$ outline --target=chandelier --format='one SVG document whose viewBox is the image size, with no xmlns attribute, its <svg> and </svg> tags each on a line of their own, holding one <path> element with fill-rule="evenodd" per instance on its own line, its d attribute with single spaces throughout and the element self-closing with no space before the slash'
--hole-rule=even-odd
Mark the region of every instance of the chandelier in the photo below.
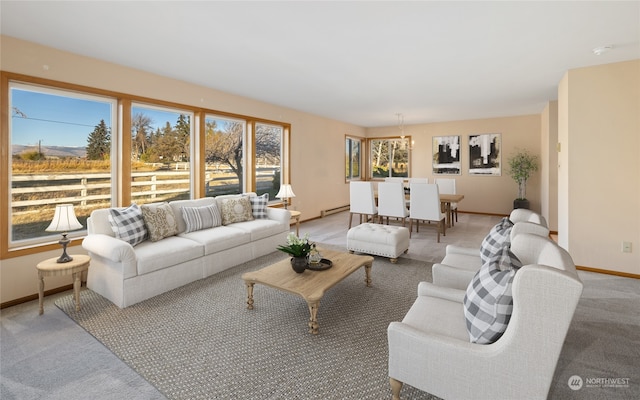
<svg viewBox="0 0 640 400">
<path fill-rule="evenodd" d="M 402 113 L 396 113 L 398 120 L 398 127 L 400 131 L 401 144 L 401 148 L 404 150 L 405 149 L 412 150 L 415 143 L 412 139 L 411 143 L 409 143 L 409 141 L 405 139 L 404 126 L 404 117 Z"/>
</svg>

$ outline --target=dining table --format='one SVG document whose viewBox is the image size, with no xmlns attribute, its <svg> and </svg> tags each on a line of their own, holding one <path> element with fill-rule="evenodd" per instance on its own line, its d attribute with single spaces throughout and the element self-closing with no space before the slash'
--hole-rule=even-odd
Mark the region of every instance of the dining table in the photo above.
<svg viewBox="0 0 640 400">
<path fill-rule="evenodd" d="M 454 203 L 458 203 L 464 199 L 464 194 L 446 194 L 440 193 L 439 196 L 442 207 L 446 215 L 445 223 L 448 228 L 452 227 L 451 205 Z M 405 196 L 406 200 L 410 200 L 410 191 L 405 190 Z M 378 195 L 377 190 L 374 193 L 376 201 L 377 202 Z"/>
<path fill-rule="evenodd" d="M 457 203 L 464 199 L 464 195 L 460 194 L 439 194 L 440 201 L 445 211 L 446 215 L 446 221 L 447 227 L 452 227 L 452 222 L 451 207 L 452 203 Z M 405 196 L 408 198 L 408 194 Z"/>
</svg>

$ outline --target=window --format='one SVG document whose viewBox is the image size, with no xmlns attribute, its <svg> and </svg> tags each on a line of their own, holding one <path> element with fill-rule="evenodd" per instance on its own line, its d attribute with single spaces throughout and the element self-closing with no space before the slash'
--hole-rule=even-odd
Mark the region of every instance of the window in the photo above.
<svg viewBox="0 0 640 400">
<path fill-rule="evenodd" d="M 0 113 L 0 145 L 11 152 L 0 152 L 0 179 L 9 184 L 0 186 L 0 197 L 9 200 L 1 202 L 0 219 L 3 224 L 0 236 L 0 250 L 2 259 L 31 254 L 50 249 L 60 235 L 45 231 L 53 217 L 56 204 L 71 203 L 80 222 L 85 226 L 87 218 L 94 209 L 162 201 L 247 192 L 269 193 L 270 201 L 277 202 L 275 194 L 288 175 L 288 161 L 290 126 L 282 123 L 208 110 L 109 91 L 0 71 L 4 112 Z M 79 230 L 68 234 L 77 244 L 86 231 Z M 205 114 L 204 123 L 200 125 L 200 112 Z"/>
<path fill-rule="evenodd" d="M 207 115 L 205 119 L 205 184 L 206 196 L 216 196 L 224 194 L 238 194 L 244 192 L 245 185 L 244 170 L 244 149 L 246 126 L 246 121 L 224 117 Z"/>
<path fill-rule="evenodd" d="M 283 145 L 283 138 L 284 128 L 281 126 L 262 123 L 256 123 L 254 140 L 255 146 L 255 178 L 256 176 L 255 190 L 258 195 L 265 193 L 269 193 L 269 200 L 276 200 L 275 196 L 278 192 L 282 181 L 282 175 L 283 167 L 282 163 Z"/>
<path fill-rule="evenodd" d="M 191 198 L 191 153 L 192 134 L 191 121 L 194 115 L 189 112 L 143 105 L 133 104 L 131 111 L 131 176 L 131 199 L 139 204 L 152 202 L 186 199 Z"/>
<path fill-rule="evenodd" d="M 11 183 L 9 213 L 10 235 L 8 248 L 25 246 L 44 242 L 59 234 L 44 231 L 51 221 L 56 204 L 73 203 L 78 220 L 86 227 L 86 219 L 92 210 L 110 206 L 113 197 L 112 168 L 113 128 L 115 121 L 116 100 L 92 95 L 15 82 L 9 82 L 9 143 L 11 151 L 9 179 Z M 69 233 L 69 237 L 79 236 L 83 231 Z"/>
<path fill-rule="evenodd" d="M 379 139 L 369 139 L 371 170 L 371 178 L 377 178 L 382 179 L 388 177 L 409 177 L 409 144 L 411 140 L 410 136 L 403 138 Z"/>
<path fill-rule="evenodd" d="M 345 177 L 347 181 L 354 180 L 361 180 L 361 149 L 362 139 L 358 138 L 352 137 L 347 136 L 345 141 L 346 147 L 345 159 L 346 161 L 345 173 Z"/>
</svg>

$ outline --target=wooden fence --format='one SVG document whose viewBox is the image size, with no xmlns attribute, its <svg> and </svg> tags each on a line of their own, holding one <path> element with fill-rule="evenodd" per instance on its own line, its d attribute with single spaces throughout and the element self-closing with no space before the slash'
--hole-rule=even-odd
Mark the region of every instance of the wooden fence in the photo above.
<svg viewBox="0 0 640 400">
<path fill-rule="evenodd" d="M 111 173 L 85 173 L 79 174 L 16 175 L 12 176 L 12 207 L 19 210 L 24 208 L 67 203 L 83 206 L 94 204 L 111 204 Z M 190 192 L 189 185 L 190 181 L 189 172 L 156 171 L 152 172 L 136 172 L 131 175 L 132 199 L 141 198 L 150 199 L 154 201 Z M 19 199 L 26 197 L 29 199 Z"/>
<path fill-rule="evenodd" d="M 21 175 L 17 174 L 12 176 L 12 187 L 11 191 L 13 212 L 18 214 L 32 212 L 40 206 L 48 206 L 57 204 L 68 203 L 83 207 L 109 206 L 111 204 L 112 190 L 111 173 L 83 173 L 81 174 L 29 174 Z M 142 203 L 147 202 L 163 201 L 181 196 L 190 191 L 190 175 L 188 170 L 183 171 L 167 171 L 135 172 L 131 174 L 132 200 Z M 238 193 L 238 180 L 236 176 L 225 174 L 219 176 L 215 173 L 207 172 L 206 185 L 208 195 L 219 194 Z M 258 176 L 258 189 L 267 190 L 273 186 L 274 171 L 259 171 Z"/>
</svg>

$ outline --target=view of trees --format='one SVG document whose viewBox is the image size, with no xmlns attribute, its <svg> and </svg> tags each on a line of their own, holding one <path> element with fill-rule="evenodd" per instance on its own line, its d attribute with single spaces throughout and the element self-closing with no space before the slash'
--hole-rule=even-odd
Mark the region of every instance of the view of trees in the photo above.
<svg viewBox="0 0 640 400">
<path fill-rule="evenodd" d="M 132 160 L 153 163 L 186 162 L 190 160 L 190 117 L 183 114 L 179 115 L 175 125 L 173 127 L 168 120 L 163 128 L 157 128 L 155 132 L 151 130 L 154 122 L 149 116 L 142 113 L 137 113 L 132 116 Z"/>
<path fill-rule="evenodd" d="M 227 166 L 237 177 L 237 182 L 239 186 L 238 192 L 242 192 L 242 184 L 244 176 L 243 167 L 244 124 L 238 121 L 217 119 L 207 119 L 205 126 L 205 162 Z M 281 153 L 282 127 L 263 124 L 256 124 L 255 139 L 254 146 L 257 165 L 280 165 Z"/>
<path fill-rule="evenodd" d="M 243 146 L 244 126 L 240 122 L 232 121 L 223 121 L 206 119 L 205 128 L 205 161 L 208 163 L 219 163 L 228 166 L 231 170 L 238 178 L 240 186 L 243 180 Z"/>
<path fill-rule="evenodd" d="M 102 119 L 99 124 L 95 126 L 94 130 L 89 135 L 87 141 L 88 143 L 86 149 L 86 156 L 88 160 L 104 160 L 109 159 L 111 151 L 111 138 L 110 129 L 106 125 L 105 121 Z"/>
<path fill-rule="evenodd" d="M 406 139 L 380 139 L 371 141 L 371 154 L 372 174 L 374 178 L 389 177 L 404 177 L 408 176 L 408 152 L 407 148 L 408 144 Z"/>
</svg>

